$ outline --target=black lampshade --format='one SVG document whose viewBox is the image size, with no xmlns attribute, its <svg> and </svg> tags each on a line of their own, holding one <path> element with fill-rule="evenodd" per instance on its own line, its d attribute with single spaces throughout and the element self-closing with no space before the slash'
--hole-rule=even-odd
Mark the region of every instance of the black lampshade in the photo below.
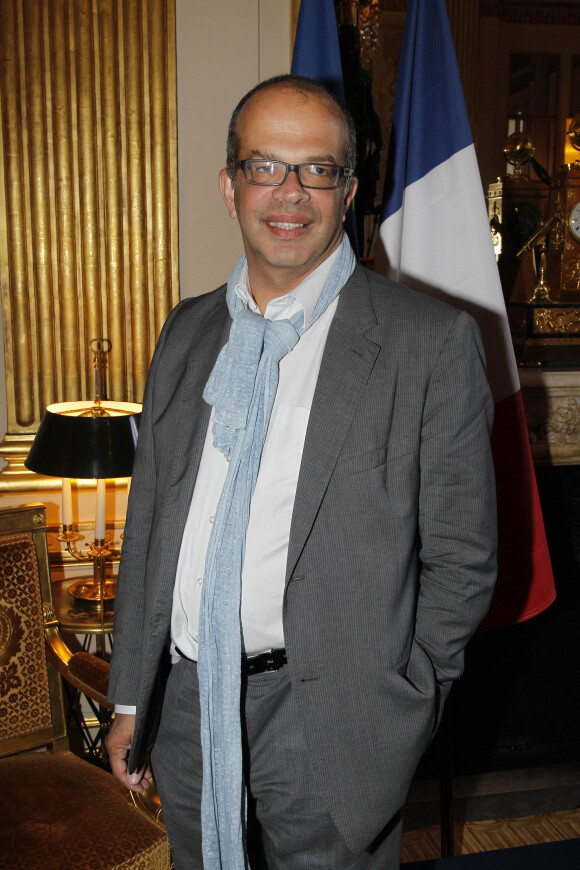
<svg viewBox="0 0 580 870">
<path fill-rule="evenodd" d="M 93 416 L 91 404 L 85 401 L 53 404 L 47 408 L 25 463 L 26 468 L 37 473 L 57 477 L 86 479 L 124 477 L 131 476 L 140 419 L 141 405 L 133 403 L 102 401 L 98 407 L 99 416 Z"/>
</svg>

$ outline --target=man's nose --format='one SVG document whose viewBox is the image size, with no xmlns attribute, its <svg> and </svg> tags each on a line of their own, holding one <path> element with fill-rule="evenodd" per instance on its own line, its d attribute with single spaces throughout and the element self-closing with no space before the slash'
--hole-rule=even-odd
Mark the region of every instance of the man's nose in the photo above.
<svg viewBox="0 0 580 870">
<path fill-rule="evenodd" d="M 276 198 L 283 201 L 296 202 L 309 198 L 309 190 L 303 187 L 299 180 L 297 170 L 290 170 L 283 184 L 274 188 Z"/>
</svg>

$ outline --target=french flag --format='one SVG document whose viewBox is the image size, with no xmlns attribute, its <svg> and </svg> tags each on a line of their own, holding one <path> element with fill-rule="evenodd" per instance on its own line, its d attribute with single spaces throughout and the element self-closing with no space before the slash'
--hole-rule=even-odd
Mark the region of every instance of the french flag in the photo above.
<svg viewBox="0 0 580 870">
<path fill-rule="evenodd" d="M 471 313 L 480 326 L 486 352 L 489 379 L 496 404 L 492 441 L 498 499 L 499 559 L 498 580 L 491 607 L 479 630 L 495 628 L 526 620 L 547 608 L 555 598 L 554 582 L 532 461 L 518 375 L 502 291 L 493 249 L 480 177 L 444 0 L 408 0 L 387 168 L 383 214 L 375 269 L 412 288 L 437 296 Z"/>
<path fill-rule="evenodd" d="M 345 101 L 342 68 L 334 3 L 334 0 L 301 0 L 296 28 L 296 33 L 291 68 L 291 74 L 307 76 L 326 85 L 344 105 Z"/>
</svg>

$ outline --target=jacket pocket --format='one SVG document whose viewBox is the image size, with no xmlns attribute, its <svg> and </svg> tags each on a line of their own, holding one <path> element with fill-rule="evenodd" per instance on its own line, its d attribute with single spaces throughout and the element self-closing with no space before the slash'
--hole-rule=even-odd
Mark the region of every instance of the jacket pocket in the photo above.
<svg viewBox="0 0 580 870">
<path fill-rule="evenodd" d="M 340 470 L 346 473 L 359 473 L 370 469 L 379 467 L 385 464 L 387 456 L 387 447 L 357 455 L 342 457 L 339 461 L 339 466 Z"/>
<path fill-rule="evenodd" d="M 422 694 L 431 697 L 436 694 L 437 686 L 437 682 L 434 668 L 431 660 L 428 655 L 415 638 L 412 642 L 410 655 L 405 672 L 405 677 L 410 684 Z"/>
</svg>

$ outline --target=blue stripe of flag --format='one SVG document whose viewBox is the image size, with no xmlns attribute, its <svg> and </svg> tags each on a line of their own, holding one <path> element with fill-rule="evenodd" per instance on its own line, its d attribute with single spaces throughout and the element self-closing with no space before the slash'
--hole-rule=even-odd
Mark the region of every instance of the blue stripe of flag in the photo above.
<svg viewBox="0 0 580 870">
<path fill-rule="evenodd" d="M 409 0 L 407 8 L 385 182 L 383 208 L 383 220 L 398 211 L 402 204 L 403 190 L 465 147 L 473 143 L 450 27 L 444 0 Z"/>
<path fill-rule="evenodd" d="M 336 19 L 333 0 L 301 0 L 291 68 L 291 74 L 307 76 L 326 85 L 344 105 L 345 102 L 342 69 Z"/>
</svg>

